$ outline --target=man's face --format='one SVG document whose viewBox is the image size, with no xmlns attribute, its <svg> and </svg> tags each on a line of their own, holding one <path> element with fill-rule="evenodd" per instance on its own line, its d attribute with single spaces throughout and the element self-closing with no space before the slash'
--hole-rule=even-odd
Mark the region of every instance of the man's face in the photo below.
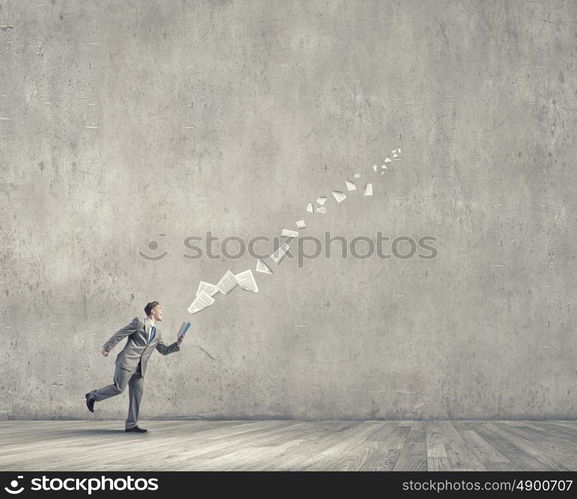
<svg viewBox="0 0 577 499">
<path fill-rule="evenodd" d="M 157 321 L 161 321 L 163 316 L 163 311 L 160 305 L 156 305 L 152 310 L 151 313 L 152 317 L 155 322 Z"/>
</svg>

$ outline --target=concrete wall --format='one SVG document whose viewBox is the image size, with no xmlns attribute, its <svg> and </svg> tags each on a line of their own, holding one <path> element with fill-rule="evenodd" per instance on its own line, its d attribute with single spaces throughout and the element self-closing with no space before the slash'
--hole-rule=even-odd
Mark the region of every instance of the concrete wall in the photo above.
<svg viewBox="0 0 577 499">
<path fill-rule="evenodd" d="M 556 0 L 526 1 L 139 1 L 5 0 L 0 3 L 0 274 L 0 418 L 125 418 L 128 394 L 100 403 L 93 416 L 84 408 L 84 392 L 112 382 L 114 356 L 100 356 L 101 345 L 154 298 L 164 306 L 163 338 L 173 341 L 180 321 L 193 318 L 193 328 L 179 353 L 166 357 L 153 354 L 146 379 L 141 417 L 422 418 L 577 418 L 575 246 L 577 2 Z M 237 272 L 255 266 L 249 255 L 238 260 L 185 258 L 184 238 L 211 231 L 216 237 L 275 235 L 305 215 L 305 204 L 339 187 L 357 171 L 370 178 L 370 166 L 398 146 L 403 156 L 384 176 L 374 175 L 374 199 L 350 198 L 338 206 L 330 199 L 328 215 L 307 216 L 306 235 L 374 236 L 378 230 L 389 236 L 436 237 L 436 259 L 322 258 L 299 265 L 285 259 L 272 276 L 256 274 L 261 293 L 254 295 L 238 289 L 195 317 L 186 312 L 200 279 L 216 282 L 228 267 Z M 139 251 L 167 255 L 154 263 L 140 256 Z M 151 240 L 161 244 L 156 253 L 147 246 Z"/>
</svg>

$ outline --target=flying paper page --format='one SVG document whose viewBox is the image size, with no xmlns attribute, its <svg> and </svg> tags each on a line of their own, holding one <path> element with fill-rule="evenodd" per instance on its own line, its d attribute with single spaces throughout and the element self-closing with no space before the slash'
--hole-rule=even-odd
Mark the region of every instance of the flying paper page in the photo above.
<svg viewBox="0 0 577 499">
<path fill-rule="evenodd" d="M 219 292 L 218 287 L 213 284 L 203 281 L 202 280 L 199 284 L 196 294 L 197 297 L 199 295 L 203 291 L 207 293 L 208 295 L 213 296 L 217 293 Z"/>
<path fill-rule="evenodd" d="M 285 237 L 294 238 L 298 237 L 298 231 L 294 231 L 286 229 L 283 229 L 281 235 L 281 236 Z"/>
<path fill-rule="evenodd" d="M 346 194 L 340 191 L 333 191 L 332 193 L 337 203 L 339 203 L 343 201 L 347 198 Z"/>
<path fill-rule="evenodd" d="M 273 272 L 270 268 L 266 263 L 259 259 L 257 261 L 256 271 L 259 272 L 268 274 L 272 274 Z"/>
<path fill-rule="evenodd" d="M 272 260 L 276 263 L 279 264 L 280 262 L 284 257 L 289 249 L 289 245 L 285 242 L 271 255 Z"/>
<path fill-rule="evenodd" d="M 199 312 L 213 304 L 215 301 L 211 296 L 204 292 L 201 292 L 194 300 L 190 306 L 189 305 L 188 311 L 192 314 Z"/>
<path fill-rule="evenodd" d="M 306 228 L 306 224 L 304 220 L 302 218 L 300 221 L 299 219 L 296 223 L 297 228 L 302 229 L 302 228 Z"/>
<path fill-rule="evenodd" d="M 256 281 L 253 274 L 250 269 L 235 275 L 240 287 L 245 290 L 256 293 L 260 291 L 259 290 Z"/>
<path fill-rule="evenodd" d="M 328 197 L 322 196 L 316 200 L 316 203 L 320 205 L 321 207 L 326 202 L 327 198 Z"/>
<path fill-rule="evenodd" d="M 365 185 L 364 194 L 364 196 L 372 196 L 373 194 L 372 183 L 369 183 Z"/>
<path fill-rule="evenodd" d="M 228 270 L 217 284 L 217 287 L 221 293 L 227 295 L 234 287 L 238 285 L 238 282 L 234 274 L 229 270 Z"/>
<path fill-rule="evenodd" d="M 326 215 L 326 208 L 321 206 L 322 207 L 317 208 L 316 212 L 324 215 L 325 213 Z"/>
<path fill-rule="evenodd" d="M 354 191 L 356 190 L 356 186 L 354 182 L 346 180 L 346 186 L 348 191 Z"/>
<path fill-rule="evenodd" d="M 308 203 L 306 210 L 307 212 L 312 213 L 313 213 L 313 207 L 312 203 Z"/>
</svg>

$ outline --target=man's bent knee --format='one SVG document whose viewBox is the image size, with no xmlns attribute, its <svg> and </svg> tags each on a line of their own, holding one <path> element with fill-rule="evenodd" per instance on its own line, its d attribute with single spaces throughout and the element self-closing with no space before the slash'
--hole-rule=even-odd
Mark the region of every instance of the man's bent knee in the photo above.
<svg viewBox="0 0 577 499">
<path fill-rule="evenodd" d="M 112 385 L 114 390 L 116 394 L 120 394 L 124 392 L 125 387 L 115 384 L 113 385 Z"/>
</svg>

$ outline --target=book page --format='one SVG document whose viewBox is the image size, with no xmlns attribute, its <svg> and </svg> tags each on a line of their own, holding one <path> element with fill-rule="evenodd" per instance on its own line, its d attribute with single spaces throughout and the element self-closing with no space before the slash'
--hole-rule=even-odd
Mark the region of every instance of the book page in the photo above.
<svg viewBox="0 0 577 499">
<path fill-rule="evenodd" d="M 235 275 L 240 287 L 244 290 L 256 293 L 260 291 L 259 290 L 256 281 L 253 274 L 250 269 Z"/>
<path fill-rule="evenodd" d="M 216 286 L 220 292 L 226 295 L 239 284 L 235 276 L 235 274 L 228 270 L 217 284 Z"/>
</svg>

